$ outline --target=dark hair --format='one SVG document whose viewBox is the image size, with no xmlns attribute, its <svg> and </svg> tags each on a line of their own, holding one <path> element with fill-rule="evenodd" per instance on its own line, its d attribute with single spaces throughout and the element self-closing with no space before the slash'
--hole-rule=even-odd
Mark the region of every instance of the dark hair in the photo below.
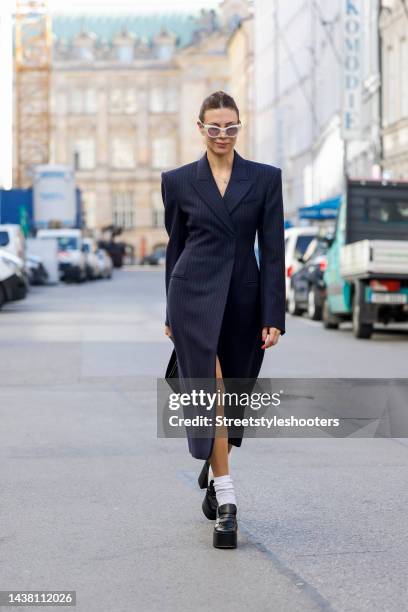
<svg viewBox="0 0 408 612">
<path fill-rule="evenodd" d="M 235 110 L 237 114 L 239 122 L 239 110 L 235 101 L 231 96 L 223 91 L 217 91 L 205 98 L 202 104 L 200 109 L 199 116 L 200 121 L 204 122 L 205 111 L 211 109 L 225 108 L 229 108 Z"/>
</svg>

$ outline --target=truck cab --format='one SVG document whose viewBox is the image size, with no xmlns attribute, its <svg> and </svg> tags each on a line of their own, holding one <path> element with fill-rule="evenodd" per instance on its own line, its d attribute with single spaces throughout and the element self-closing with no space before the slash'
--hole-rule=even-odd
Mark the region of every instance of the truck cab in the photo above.
<svg viewBox="0 0 408 612">
<path fill-rule="evenodd" d="M 408 321 L 408 182 L 378 181 L 359 179 L 348 179 L 346 192 L 342 197 L 333 238 L 327 254 L 327 266 L 324 276 L 326 291 L 323 307 L 323 323 L 326 328 L 337 328 L 342 321 L 351 320 L 354 334 L 358 338 L 370 338 L 373 332 L 375 323 L 404 322 Z"/>
</svg>

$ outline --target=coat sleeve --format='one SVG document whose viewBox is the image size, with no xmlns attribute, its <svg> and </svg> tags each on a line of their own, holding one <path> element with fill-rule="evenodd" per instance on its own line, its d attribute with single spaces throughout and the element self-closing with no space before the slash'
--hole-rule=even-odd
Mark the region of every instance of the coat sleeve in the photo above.
<svg viewBox="0 0 408 612">
<path fill-rule="evenodd" d="M 284 214 L 283 209 L 281 168 L 277 168 L 267 192 L 258 228 L 258 239 L 260 255 L 261 308 L 262 327 L 274 327 L 281 330 L 281 336 L 285 333 L 286 297 L 285 272 Z"/>
<path fill-rule="evenodd" d="M 161 190 L 164 207 L 164 217 L 165 227 L 169 238 L 166 250 L 165 277 L 166 293 L 166 302 L 167 300 L 168 288 L 171 273 L 178 259 L 184 248 L 187 235 L 186 220 L 184 215 L 177 205 L 174 195 L 174 190 L 169 183 L 169 177 L 163 172 L 161 175 Z M 166 305 L 166 310 L 165 325 L 170 325 Z"/>
</svg>

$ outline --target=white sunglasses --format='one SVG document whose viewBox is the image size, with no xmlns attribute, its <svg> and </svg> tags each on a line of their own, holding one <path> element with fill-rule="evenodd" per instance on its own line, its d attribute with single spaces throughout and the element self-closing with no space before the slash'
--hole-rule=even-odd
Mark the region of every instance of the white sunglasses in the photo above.
<svg viewBox="0 0 408 612">
<path fill-rule="evenodd" d="M 216 138 L 220 136 L 223 131 L 227 137 L 235 137 L 239 131 L 242 127 L 241 123 L 233 125 L 228 126 L 224 128 L 215 125 L 209 124 L 205 124 L 200 120 L 198 120 L 201 126 L 205 131 L 210 138 Z"/>
</svg>

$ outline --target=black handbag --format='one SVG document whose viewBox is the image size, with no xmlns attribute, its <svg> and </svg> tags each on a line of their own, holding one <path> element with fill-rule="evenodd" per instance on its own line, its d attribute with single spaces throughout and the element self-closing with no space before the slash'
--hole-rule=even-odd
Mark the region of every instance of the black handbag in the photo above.
<svg viewBox="0 0 408 612">
<path fill-rule="evenodd" d="M 178 369 L 177 357 L 175 348 L 173 348 L 166 370 L 165 377 L 166 381 L 174 392 L 179 393 L 180 391 L 180 385 Z"/>
</svg>

